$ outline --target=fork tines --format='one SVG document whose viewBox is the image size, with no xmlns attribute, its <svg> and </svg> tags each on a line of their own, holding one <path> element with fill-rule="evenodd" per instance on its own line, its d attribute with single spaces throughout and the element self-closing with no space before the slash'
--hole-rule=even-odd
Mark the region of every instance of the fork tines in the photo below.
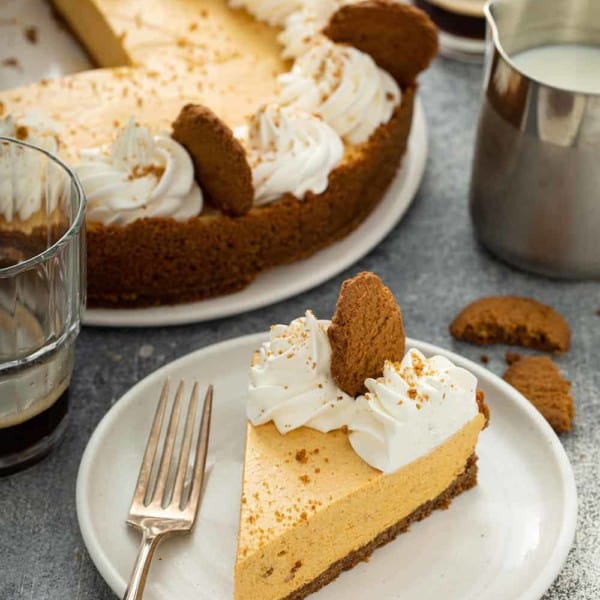
<svg viewBox="0 0 600 600">
<path fill-rule="evenodd" d="M 172 518 L 179 511 L 183 519 L 194 519 L 198 506 L 203 483 L 209 435 L 212 408 L 213 390 L 212 386 L 208 387 L 205 397 L 202 417 L 198 426 L 197 421 L 197 409 L 199 390 L 198 382 L 194 383 L 186 412 L 183 407 L 185 386 L 183 380 L 179 383 L 171 409 L 166 432 L 163 432 L 169 401 L 169 391 L 170 383 L 168 379 L 163 387 L 144 455 L 131 507 L 130 513 L 141 516 L 150 512 L 169 511 Z M 182 432 L 182 413 L 185 413 Z M 191 454 L 196 439 L 194 455 Z"/>
</svg>

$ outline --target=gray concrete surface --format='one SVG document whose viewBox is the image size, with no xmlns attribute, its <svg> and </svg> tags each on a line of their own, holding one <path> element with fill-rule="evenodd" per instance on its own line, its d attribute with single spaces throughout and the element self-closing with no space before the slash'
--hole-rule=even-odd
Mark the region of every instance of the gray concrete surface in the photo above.
<svg viewBox="0 0 600 600">
<path fill-rule="evenodd" d="M 598 283 L 563 283 L 532 277 L 502 265 L 475 244 L 468 217 L 466 199 L 481 77 L 481 68 L 439 60 L 423 79 L 421 92 L 430 125 L 430 154 L 424 182 L 410 212 L 381 245 L 348 271 L 304 295 L 246 315 L 198 325 L 164 329 L 133 330 L 85 329 L 80 337 L 72 389 L 73 402 L 70 427 L 61 447 L 42 463 L 29 470 L 0 481 L 0 600 L 110 600 L 114 598 L 88 557 L 79 532 L 75 512 L 75 481 L 80 458 L 92 431 L 109 408 L 132 385 L 158 367 L 193 350 L 238 335 L 264 330 L 273 322 L 286 322 L 309 306 L 322 316 L 332 313 L 341 280 L 362 269 L 373 270 L 381 274 L 400 300 L 409 335 L 453 349 L 477 361 L 482 353 L 480 349 L 451 341 L 446 328 L 453 315 L 468 301 L 485 294 L 517 293 L 532 296 L 555 306 L 569 321 L 573 330 L 573 349 L 557 362 L 572 381 L 578 411 L 576 431 L 562 439 L 576 474 L 580 507 L 576 540 L 565 567 L 544 600 L 594 600 L 600 597 L 600 401 L 597 394 L 600 387 L 600 316 L 600 287 Z M 484 350 L 490 358 L 489 368 L 500 375 L 505 368 L 503 346 Z"/>
</svg>

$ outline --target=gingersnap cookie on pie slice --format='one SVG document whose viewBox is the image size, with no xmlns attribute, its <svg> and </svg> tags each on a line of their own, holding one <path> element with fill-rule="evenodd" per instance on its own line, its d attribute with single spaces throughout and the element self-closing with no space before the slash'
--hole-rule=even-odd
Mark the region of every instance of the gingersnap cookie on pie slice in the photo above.
<svg viewBox="0 0 600 600">
<path fill-rule="evenodd" d="M 173 124 L 173 138 L 185 147 L 193 159 L 197 180 L 203 190 L 207 193 L 209 202 L 217 209 L 230 216 L 240 216 L 246 214 L 253 206 L 254 192 L 251 170 L 244 149 L 229 127 L 209 109 L 201 105 L 186 104 Z"/>
<path fill-rule="evenodd" d="M 365 392 L 364 381 L 370 377 L 381 376 L 385 360 L 401 362 L 405 349 L 405 335 L 400 308 L 391 292 L 374 273 L 364 272 L 343 283 L 337 303 L 335 313 L 328 331 L 328 336 L 332 347 L 331 370 L 333 378 L 341 389 L 353 397 Z"/>
<path fill-rule="evenodd" d="M 436 26 L 423 11 L 409 5 L 390 0 L 367 0 L 363 2 L 343 6 L 336 11 L 323 31 L 325 35 L 335 42 L 349 44 L 370 55 L 380 67 L 390 73 L 402 87 L 413 84 L 418 74 L 428 67 L 438 50 L 438 35 Z"/>
<path fill-rule="evenodd" d="M 564 378 L 553 361 L 548 356 L 533 356 L 523 358 L 512 364 L 504 374 L 503 378 L 525 396 L 540 412 L 557 433 L 570 432 L 575 414 L 575 409 L 573 399 L 570 394 L 570 382 Z"/>
<path fill-rule="evenodd" d="M 450 334 L 457 339 L 481 345 L 500 343 L 523 346 L 549 352 L 560 353 L 567 351 L 570 345 L 570 329 L 565 319 L 552 308 L 533 299 L 513 296 L 500 296 L 479 299 L 463 309 L 450 325 Z"/>
</svg>

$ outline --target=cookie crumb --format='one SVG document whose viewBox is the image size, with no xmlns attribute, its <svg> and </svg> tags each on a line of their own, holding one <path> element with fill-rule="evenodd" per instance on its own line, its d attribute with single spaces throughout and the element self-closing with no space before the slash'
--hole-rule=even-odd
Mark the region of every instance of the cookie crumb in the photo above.
<svg viewBox="0 0 600 600">
<path fill-rule="evenodd" d="M 524 357 L 511 365 L 504 374 L 503 378 L 525 396 L 540 412 L 557 433 L 565 433 L 571 431 L 575 414 L 574 400 L 570 394 L 570 382 L 563 377 L 555 363 L 548 356 L 533 356 L 531 357 Z"/>
<path fill-rule="evenodd" d="M 292 573 L 296 573 L 302 566 L 302 562 L 299 560 L 295 562 L 290 571 Z"/>
<path fill-rule="evenodd" d="M 481 390 L 476 390 L 476 399 L 478 407 L 479 412 L 484 416 L 485 420 L 485 424 L 484 428 L 489 425 L 490 415 L 490 411 L 488 406 L 485 402 L 485 393 Z"/>
<path fill-rule="evenodd" d="M 295 458 L 299 463 L 304 464 L 308 461 L 307 453 L 305 449 L 301 449 L 296 452 Z"/>
<path fill-rule="evenodd" d="M 488 364 L 489 362 L 489 356 L 485 354 L 482 354 L 480 357 L 480 361 L 484 364 Z"/>
<path fill-rule="evenodd" d="M 271 576 L 273 574 L 274 570 L 274 568 L 272 567 L 270 567 L 266 569 L 262 575 L 263 578 L 267 578 Z"/>
<path fill-rule="evenodd" d="M 20 68 L 20 64 L 17 58 L 12 57 L 8 57 L 2 61 L 2 65 L 8 67 Z"/>
<path fill-rule="evenodd" d="M 29 135 L 29 131 L 27 127 L 23 125 L 18 125 L 16 128 L 15 133 L 15 137 L 16 139 L 24 141 L 28 139 Z"/>
<path fill-rule="evenodd" d="M 505 354 L 505 360 L 506 362 L 509 366 L 520 360 L 521 360 L 522 356 L 520 353 L 507 351 Z"/>
<path fill-rule="evenodd" d="M 24 29 L 24 35 L 28 42 L 32 44 L 36 44 L 38 41 L 38 31 L 37 27 L 33 26 L 29 26 Z"/>
</svg>

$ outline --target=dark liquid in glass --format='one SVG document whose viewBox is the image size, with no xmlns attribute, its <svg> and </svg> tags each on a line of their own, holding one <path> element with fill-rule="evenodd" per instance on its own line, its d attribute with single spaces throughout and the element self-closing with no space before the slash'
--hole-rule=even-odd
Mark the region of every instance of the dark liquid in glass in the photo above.
<svg viewBox="0 0 600 600">
<path fill-rule="evenodd" d="M 23 422 L 8 427 L 0 428 L 0 466 L 3 459 L 7 459 L 13 455 L 26 454 L 29 449 L 34 448 L 51 437 L 62 424 L 68 412 L 69 400 L 69 389 L 67 388 L 52 405 L 40 413 Z M 35 457 L 16 466 L 0 467 L 0 476 L 9 474 L 24 468 L 42 458 L 46 453 L 36 453 Z M 50 444 L 48 450 L 52 449 Z"/>
</svg>

